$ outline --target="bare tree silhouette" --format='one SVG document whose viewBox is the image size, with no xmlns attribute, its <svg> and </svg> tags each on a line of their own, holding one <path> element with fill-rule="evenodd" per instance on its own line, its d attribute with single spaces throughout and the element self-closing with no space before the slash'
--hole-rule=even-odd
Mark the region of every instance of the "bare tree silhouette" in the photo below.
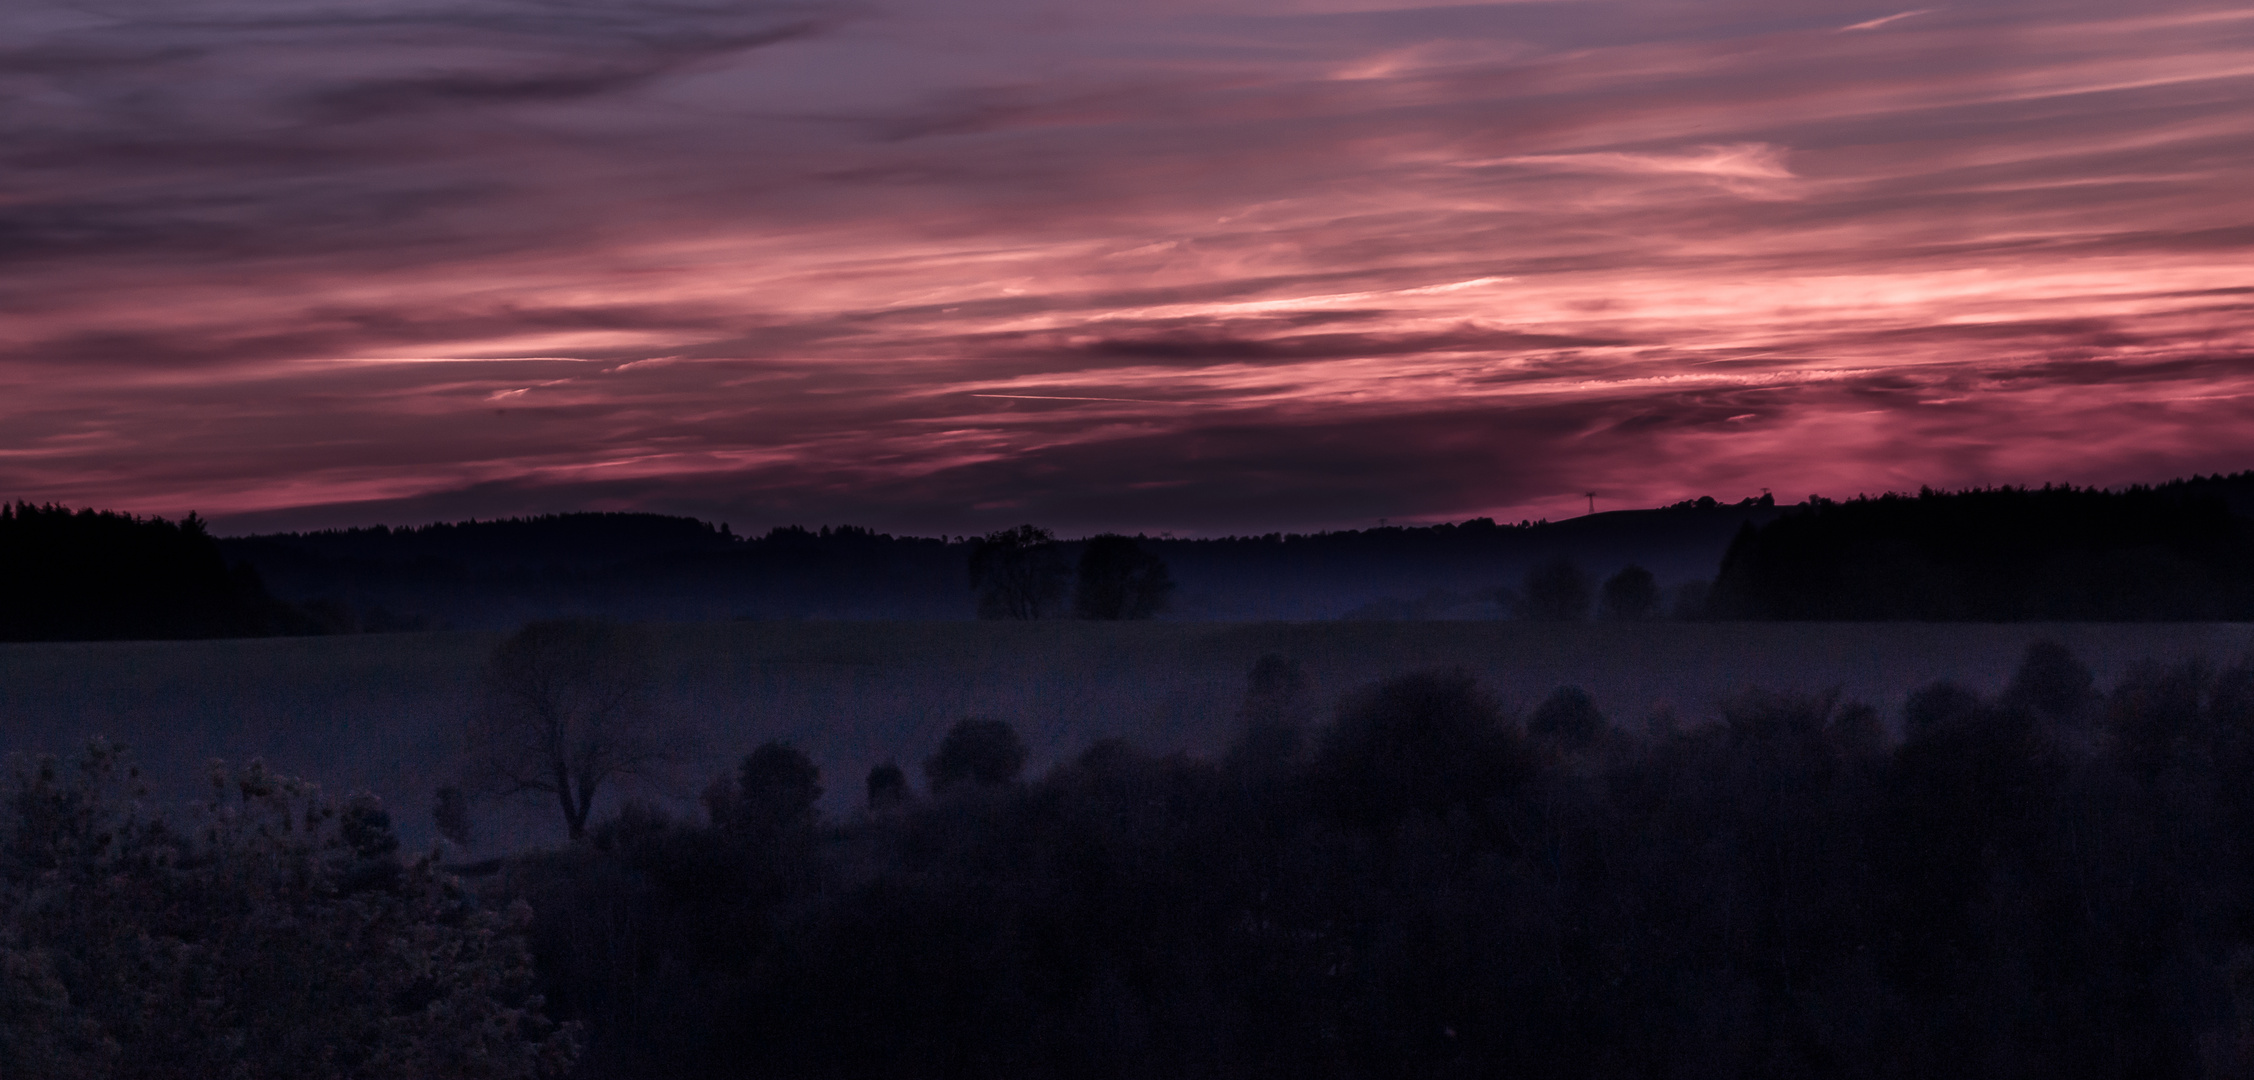
<svg viewBox="0 0 2254 1080">
<path fill-rule="evenodd" d="M 528 623 L 494 650 L 486 667 L 482 701 L 469 730 L 470 780 L 489 794 L 548 793 L 556 798 L 572 840 L 583 836 L 594 797 L 604 783 L 618 777 L 645 774 L 677 757 L 683 745 L 677 733 L 663 730 L 651 699 L 654 681 L 646 640 L 634 629 L 595 619 L 569 618 Z"/>
</svg>

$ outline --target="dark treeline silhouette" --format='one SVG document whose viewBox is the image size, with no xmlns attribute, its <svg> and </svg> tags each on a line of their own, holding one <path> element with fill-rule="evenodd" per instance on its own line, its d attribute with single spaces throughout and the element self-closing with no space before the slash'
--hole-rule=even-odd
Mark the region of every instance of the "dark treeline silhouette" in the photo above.
<svg viewBox="0 0 2254 1080">
<path fill-rule="evenodd" d="M 1780 512 L 1765 498 L 1726 504 L 1708 498 L 1661 509 L 1612 512 L 1563 521 L 1501 524 L 1485 519 L 1436 525 L 1196 539 L 1143 536 L 1054 541 L 1046 570 L 1026 579 L 1041 595 L 991 608 L 1001 594 L 964 587 L 975 555 L 1001 534 L 978 538 L 899 537 L 855 527 L 780 527 L 754 538 L 689 518 L 642 514 L 575 514 L 394 529 L 378 527 L 221 539 L 227 557 L 255 566 L 277 595 L 320 613 L 336 627 L 374 631 L 444 627 L 510 629 L 532 619 L 597 614 L 619 619 L 846 618 L 952 619 L 1030 611 L 1047 617 L 1331 618 L 1385 599 L 1412 615 L 1398 598 L 1444 594 L 1456 606 L 1517 577 L 1521 568 L 1568 552 L 1591 568 L 1639 563 L 1668 583 L 1707 579 L 1740 522 L 1768 520 Z M 1511 617 L 1511 609 L 1487 603 L 1484 617 Z"/>
<path fill-rule="evenodd" d="M 561 514 L 397 529 L 373 528 L 244 537 L 221 541 L 230 556 L 255 565 L 279 594 L 303 602 L 320 602 L 349 615 L 361 629 L 510 628 L 532 619 L 595 614 L 627 619 L 723 620 L 733 618 L 966 618 L 972 613 L 963 585 L 966 545 L 937 538 L 896 537 L 856 527 L 779 527 L 756 539 L 736 536 L 727 526 L 653 514 Z"/>
<path fill-rule="evenodd" d="M 1082 619 L 1112 621 L 1151 618 L 1167 607 L 1174 585 L 1165 561 L 1144 548 L 1145 539 L 1105 533 L 1071 545 L 1059 544 L 1049 530 L 1028 524 L 990 533 L 971 542 L 968 558 L 970 583 L 979 619 L 1031 620 L 1069 615 Z M 1067 548 L 1078 548 L 1076 565 L 1068 571 Z"/>
<path fill-rule="evenodd" d="M 1482 518 L 1427 526 L 1396 526 L 1311 534 L 1288 534 L 1147 542 L 1151 550 L 1167 562 L 1183 600 L 1219 617 L 1330 618 L 1530 617 L 1516 589 L 1525 569 L 1569 556 L 1579 567 L 1604 569 L 1637 563 L 1670 583 L 1707 580 L 1739 525 L 1771 520 L 1782 511 L 1766 496 L 1725 503 L 1707 497 L 1656 509 L 1607 512 L 1565 520 L 1505 524 Z M 1339 604 L 1341 594 L 1371 597 L 1357 604 Z"/>
<path fill-rule="evenodd" d="M 716 526 L 691 518 L 642 513 L 611 513 L 562 514 L 393 528 L 382 526 L 248 537 L 227 542 L 247 551 L 270 544 L 345 562 L 387 563 L 428 561 L 450 563 L 481 572 L 509 568 L 539 571 L 555 567 L 593 569 L 655 556 L 729 549 L 736 538 L 726 526 Z"/>
<path fill-rule="evenodd" d="M 1149 619 L 1167 608 L 1175 586 L 1164 560 L 1144 548 L 1137 539 L 1116 534 L 1101 534 L 1084 541 L 1075 574 L 1074 613 L 1077 618 L 1097 620 Z"/>
<path fill-rule="evenodd" d="M 2069 487 L 2000 488 L 1835 501 L 1816 499 L 1765 525 L 1743 529 L 1723 559 L 1711 600 L 1711 613 L 1720 618 L 1866 620 L 2242 620 L 2254 618 L 2254 522 L 2233 514 L 2227 494 L 2254 477 L 2245 474 L 2113 492 Z"/>
<path fill-rule="evenodd" d="M 1009 725 L 989 718 L 959 724 L 927 761 L 921 797 L 895 764 L 871 772 L 869 811 L 828 823 L 815 818 L 816 764 L 781 743 L 760 748 L 709 793 L 710 822 L 679 821 L 632 803 L 567 850 L 509 860 L 483 882 L 489 907 L 525 899 L 542 988 L 555 1018 L 583 1025 L 585 1077 L 1054 1077 L 1748 1076 L 2053 1078 L 2243 1076 L 2254 1066 L 2254 726 L 2254 665 L 2148 664 L 2106 689 L 2068 651 L 2042 642 L 1995 697 L 1940 683 L 1912 695 L 1893 735 L 1876 710 L 1831 697 L 1742 696 L 1708 722 L 1616 724 L 1570 686 L 1518 719 L 1461 670 L 1416 671 L 1347 695 L 1319 726 L 1297 664 L 1271 656 L 1252 669 L 1237 743 L 1217 763 L 1104 742 L 1030 780 Z"/>
<path fill-rule="evenodd" d="M 74 629 L 18 630 L 24 636 L 129 637 L 513 627 L 534 619 L 594 615 L 626 620 L 1080 618 L 1293 619 L 1523 618 L 1547 621 L 1707 618 L 2085 620 L 2254 618 L 2254 472 L 2112 491 L 2053 487 L 1829 500 L 1782 508 L 1766 495 L 1729 504 L 1705 497 L 1663 508 L 1512 525 L 1489 521 L 1196 539 L 1109 535 L 1062 541 L 1031 524 L 975 538 L 897 537 L 857 527 L 778 527 L 757 538 L 686 517 L 609 513 L 217 539 L 216 557 L 200 525 L 30 507 L 8 509 L 18 544 L 39 549 L 8 564 L 32 584 L 16 595 L 77 595 L 85 604 L 26 599 L 14 609 L 17 622 L 75 620 Z M 257 581 L 291 605 L 266 600 Z"/>
<path fill-rule="evenodd" d="M 195 515 L 178 522 L 119 513 L 20 503 L 0 507 L 0 641 L 214 638 L 318 631 L 315 621 L 269 596 L 255 571 L 243 564 L 231 565 Z"/>
</svg>

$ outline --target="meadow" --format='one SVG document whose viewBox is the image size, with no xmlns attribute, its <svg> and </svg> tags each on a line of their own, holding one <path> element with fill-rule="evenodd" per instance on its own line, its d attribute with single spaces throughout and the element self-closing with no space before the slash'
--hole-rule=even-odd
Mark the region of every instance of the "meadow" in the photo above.
<svg viewBox="0 0 2254 1080">
<path fill-rule="evenodd" d="M 825 814 L 853 813 L 870 766 L 897 759 L 920 784 L 920 764 L 952 722 L 974 713 L 1009 720 L 1027 741 L 1032 775 L 1104 738 L 1120 738 L 1149 751 L 1216 755 L 1232 737 L 1249 667 L 1268 652 L 1300 661 L 1320 702 L 1409 669 L 1459 664 L 1473 672 L 1512 710 L 1523 713 L 1560 684 L 1582 686 L 1615 724 L 1636 731 L 1659 709 L 1690 725 L 1715 715 L 1719 702 L 1749 689 L 1840 693 L 1875 706 L 1891 725 L 1911 689 L 1947 677 L 1985 694 L 2001 688 L 2029 641 L 2048 636 L 2068 645 L 2107 688 L 2139 660 L 2238 659 L 2254 648 L 2254 624 L 2103 624 L 1336 622 L 1302 623 L 755 622 L 653 625 L 664 710 L 683 727 L 682 759 L 666 776 L 604 792 L 597 816 L 637 793 L 692 817 L 700 788 L 763 740 L 786 739 L 806 750 L 823 771 Z M 45 643 L 0 645 L 0 751 L 66 753 L 96 734 L 126 742 L 165 802 L 191 797 L 213 758 L 239 762 L 256 757 L 336 791 L 369 790 L 386 800 L 409 847 L 430 843 L 433 792 L 454 770 L 483 660 L 502 635 L 488 631 L 164 642 Z M 563 830 L 551 805 L 527 801 L 479 806 L 477 855 L 560 843 Z"/>
</svg>

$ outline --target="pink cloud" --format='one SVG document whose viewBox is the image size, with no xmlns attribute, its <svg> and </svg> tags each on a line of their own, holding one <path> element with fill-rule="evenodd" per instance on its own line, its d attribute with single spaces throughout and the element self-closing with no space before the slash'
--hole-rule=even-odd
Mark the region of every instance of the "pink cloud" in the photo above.
<svg viewBox="0 0 2254 1080">
<path fill-rule="evenodd" d="M 448 8 L 300 6 L 288 20 L 208 1 L 201 16 L 28 19 L 0 72 L 17 89 L 0 204 L 0 495 L 274 524 L 631 505 L 726 516 L 740 525 L 818 519 L 957 533 L 1031 515 L 1063 527 L 1230 531 L 1468 515 L 1559 516 L 1592 487 L 1616 505 L 1771 488 L 1783 494 L 2055 480 L 2102 484 L 2248 466 L 2249 247 L 2254 244 L 2254 18 L 2219 6 L 1977 5 L 1907 11 L 1626 2 L 1413 8 L 1374 3 L 1183 5 L 1118 12 L 1028 1 L 796 10 L 620 5 L 597 11 L 517 0 Z M 153 114 L 137 105 L 157 85 L 183 88 Z"/>
</svg>

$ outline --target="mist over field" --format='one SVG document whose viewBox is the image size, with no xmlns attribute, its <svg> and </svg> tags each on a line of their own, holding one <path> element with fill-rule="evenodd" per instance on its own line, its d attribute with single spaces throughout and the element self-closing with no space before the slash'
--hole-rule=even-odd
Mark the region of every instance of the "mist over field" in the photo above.
<svg viewBox="0 0 2254 1080">
<path fill-rule="evenodd" d="M 1067 540 L 1030 523 L 968 539 L 783 527 L 752 538 L 694 519 L 608 513 L 215 539 L 202 524 L 22 503 L 0 508 L 0 746 L 13 753 L 0 847 L 1 1010 L 36 1022 L 0 1045 L 10 1075 L 94 1075 L 119 1056 L 162 1058 L 183 1078 L 260 1060 L 300 1073 L 358 1059 L 400 1078 L 483 1072 L 542 1078 L 1196 1075 L 1752 1075 L 1941 1076 L 1972 1060 L 1986 1077 L 2240 1076 L 2254 1061 L 2254 847 L 2254 562 L 2253 473 L 2122 489 L 2002 488 L 1777 505 L 1769 497 L 1511 525 L 1492 521 L 1194 540 L 1101 534 Z"/>
<path fill-rule="evenodd" d="M 1714 719 L 1726 698 L 1746 690 L 1825 692 L 1874 705 L 1893 727 L 1910 690 L 1946 678 L 1986 693 L 2000 689 L 2030 641 L 2047 636 L 2069 645 L 2108 686 L 2139 660 L 2234 659 L 2254 650 L 2254 628 L 2243 624 L 1544 624 L 1520 622 L 1060 623 L 741 622 L 652 626 L 661 709 L 697 732 L 701 744 L 662 782 L 603 791 L 598 814 L 635 795 L 653 797 L 693 818 L 700 789 L 764 740 L 785 739 L 804 749 L 823 771 L 825 813 L 844 816 L 859 806 L 862 778 L 873 764 L 895 759 L 913 774 L 950 724 L 972 714 L 1006 719 L 1024 735 L 1035 773 L 1105 738 L 1122 738 L 1145 750 L 1217 756 L 1234 736 L 1249 669 L 1270 652 L 1300 661 L 1321 708 L 1378 679 L 1435 666 L 1463 665 L 1521 716 L 1561 684 L 1582 686 L 1616 726 L 1638 732 L 1655 709 L 1670 708 L 1686 726 Z M 479 673 L 501 633 L 442 632 L 243 640 L 0 645 L 0 744 L 17 751 L 68 752 L 94 734 L 120 739 L 182 800 L 198 790 L 207 758 L 256 758 L 340 792 L 363 788 L 385 798 L 409 847 L 430 843 L 432 793 L 459 769 L 466 723 L 476 705 Z M 479 855 L 562 842 L 553 800 L 528 796 L 479 805 Z"/>
<path fill-rule="evenodd" d="M 223 557 L 253 567 L 278 599 L 331 611 L 345 629 L 513 629 L 527 620 L 565 615 L 676 622 L 772 619 L 924 620 L 973 618 L 978 604 L 965 572 L 981 537 L 892 536 L 853 526 L 779 527 L 759 536 L 738 536 L 721 524 L 658 515 L 576 514 L 524 519 L 219 538 Z M 1709 580 L 1741 526 L 1773 522 L 1784 510 L 1765 497 L 1724 504 L 1709 498 L 1660 509 L 1603 512 L 1554 522 L 1499 523 L 1488 519 L 1315 533 L 1195 538 L 1139 535 L 1134 542 L 1166 565 L 1174 588 L 1152 616 L 1161 620 L 1496 619 L 1514 615 L 1508 594 L 1536 565 L 1567 557 L 1600 580 L 1629 565 L 1643 566 L 1667 591 Z M 1085 550 L 1087 538 L 1057 538 L 1057 554 L 1069 568 Z"/>
</svg>

